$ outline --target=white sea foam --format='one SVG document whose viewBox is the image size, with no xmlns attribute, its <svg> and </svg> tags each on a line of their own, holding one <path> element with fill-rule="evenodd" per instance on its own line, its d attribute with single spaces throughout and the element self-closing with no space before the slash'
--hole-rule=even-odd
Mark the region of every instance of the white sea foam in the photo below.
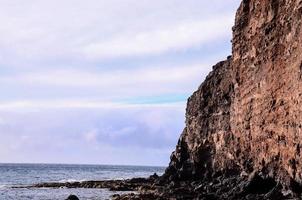
<svg viewBox="0 0 302 200">
<path fill-rule="evenodd" d="M 0 189 L 4 189 L 8 187 L 8 185 L 0 185 Z"/>
<path fill-rule="evenodd" d="M 65 183 L 70 182 L 68 183 L 79 182 L 83 182 L 88 180 L 84 179 L 80 180 L 72 179 L 64 179 L 57 181 L 60 183 Z"/>
</svg>

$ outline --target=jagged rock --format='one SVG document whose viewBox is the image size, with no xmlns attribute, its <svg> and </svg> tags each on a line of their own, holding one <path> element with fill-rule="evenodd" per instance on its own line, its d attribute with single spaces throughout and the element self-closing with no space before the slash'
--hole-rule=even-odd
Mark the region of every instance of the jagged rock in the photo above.
<svg viewBox="0 0 302 200">
<path fill-rule="evenodd" d="M 302 0 L 243 0 L 236 14 L 235 26 L 233 28 L 233 41 L 232 56 L 214 66 L 213 70 L 199 88 L 188 100 L 186 112 L 186 127 L 181 135 L 175 151 L 171 154 L 171 161 L 164 176 L 166 182 L 175 181 L 191 181 L 198 180 L 203 181 L 205 185 L 220 177 L 225 180 L 229 177 L 240 177 L 254 173 L 254 178 L 244 190 L 247 196 L 258 193 L 258 198 L 264 198 L 263 194 L 274 188 L 278 182 L 282 185 L 282 190 L 290 190 L 297 195 L 301 194 L 302 170 L 301 144 L 302 138 L 302 65 Z M 248 177 L 243 180 L 248 184 Z"/>
<path fill-rule="evenodd" d="M 156 180 L 160 177 L 155 173 L 148 178 L 152 180 Z"/>
<path fill-rule="evenodd" d="M 227 61 L 221 62 L 212 68 L 215 69 L 209 74 L 206 80 L 193 95 L 189 98 L 186 113 L 186 123 L 187 125 L 180 138 L 175 152 L 171 156 L 171 163 L 165 175 L 168 175 L 170 180 L 188 180 L 195 179 L 197 180 L 210 178 L 213 172 L 212 168 L 214 155 L 215 156 L 218 152 L 214 150 L 218 150 L 224 153 L 222 149 L 215 148 L 215 146 L 223 146 L 222 142 L 228 142 L 230 138 L 230 111 L 231 97 L 234 89 L 232 84 L 230 64 L 231 59 L 230 57 Z M 232 165 L 232 161 L 220 159 L 219 162 L 228 162 L 224 164 L 229 166 L 232 170 L 235 169 Z M 218 138 L 222 136 L 225 138 Z"/>
</svg>

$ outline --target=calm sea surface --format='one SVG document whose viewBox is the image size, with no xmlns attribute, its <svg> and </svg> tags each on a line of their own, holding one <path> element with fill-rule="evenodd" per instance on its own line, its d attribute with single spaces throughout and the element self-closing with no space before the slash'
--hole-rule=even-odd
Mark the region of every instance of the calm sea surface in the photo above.
<svg viewBox="0 0 302 200">
<path fill-rule="evenodd" d="M 120 179 L 124 179 L 136 177 L 148 177 L 154 173 L 161 174 L 164 172 L 165 167 L 153 167 L 131 166 L 121 166 L 99 165 L 77 165 L 43 164 L 0 164 L 0 200 L 64 200 L 71 194 L 75 194 L 82 200 L 92 200 L 109 199 L 113 193 L 105 189 L 64 189 L 66 188 L 58 189 L 13 189 L 12 186 L 29 185 L 44 182 L 63 182 L 74 181 L 97 180 Z"/>
</svg>

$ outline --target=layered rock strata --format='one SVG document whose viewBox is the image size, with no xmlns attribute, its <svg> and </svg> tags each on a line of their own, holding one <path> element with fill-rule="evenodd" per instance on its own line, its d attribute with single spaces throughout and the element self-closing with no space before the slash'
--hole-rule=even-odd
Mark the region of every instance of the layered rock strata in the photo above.
<svg viewBox="0 0 302 200">
<path fill-rule="evenodd" d="M 287 189 L 297 192 L 301 192 L 300 185 L 302 181 L 302 98 L 302 31 L 301 26 L 302 20 L 302 0 L 243 0 L 236 14 L 235 26 L 233 27 L 232 56 L 225 61 L 218 63 L 199 88 L 188 100 L 186 112 L 186 126 L 180 138 L 175 151 L 171 156 L 171 162 L 164 176 L 167 181 L 176 181 L 197 180 L 210 181 L 220 176 L 232 176 L 245 177 L 258 175 L 265 179 L 274 181 L 281 184 L 285 190 Z"/>
</svg>

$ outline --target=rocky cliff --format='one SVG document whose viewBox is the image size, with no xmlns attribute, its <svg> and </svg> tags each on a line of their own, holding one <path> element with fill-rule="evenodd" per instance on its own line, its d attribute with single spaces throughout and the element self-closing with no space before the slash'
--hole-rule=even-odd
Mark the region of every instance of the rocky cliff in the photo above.
<svg viewBox="0 0 302 200">
<path fill-rule="evenodd" d="M 294 193 L 301 193 L 302 173 L 302 66 L 302 0 L 243 0 L 237 12 L 233 29 L 232 54 L 226 61 L 221 62 L 214 66 L 212 71 L 194 94 L 188 100 L 186 112 L 186 126 L 180 138 L 175 151 L 171 156 L 171 161 L 164 176 L 167 181 L 199 181 L 210 182 L 219 177 L 236 177 L 249 180 L 263 180 L 264 187 L 270 185 L 274 186 L 280 184 L 284 191 L 288 190 Z"/>
<path fill-rule="evenodd" d="M 154 175 L 147 179 L 137 179 L 118 181 L 92 181 L 80 183 L 50 183 L 36 185 L 31 187 L 73 187 L 109 188 L 116 190 L 134 190 L 139 192 L 113 196 L 117 200 L 142 199 L 146 200 L 185 199 L 212 200 L 223 199 L 230 200 L 265 199 L 269 200 L 302 199 L 302 72 L 302 0 L 243 0 L 237 12 L 233 33 L 232 56 L 214 66 L 212 71 L 194 94 L 188 100 L 186 112 L 186 126 L 181 135 L 175 151 L 171 154 L 171 163 L 162 177 Z"/>
</svg>

